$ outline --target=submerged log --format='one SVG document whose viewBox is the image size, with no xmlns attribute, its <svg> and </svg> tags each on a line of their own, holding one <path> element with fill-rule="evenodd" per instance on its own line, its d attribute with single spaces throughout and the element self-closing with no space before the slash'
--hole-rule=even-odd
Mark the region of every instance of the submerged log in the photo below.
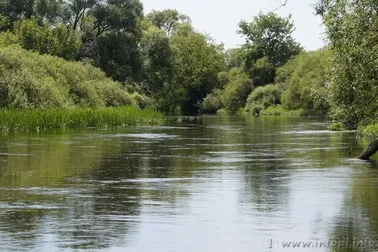
<svg viewBox="0 0 378 252">
<path fill-rule="evenodd" d="M 378 150 L 378 140 L 376 140 L 374 141 L 368 145 L 364 151 L 358 158 L 364 160 L 369 160 L 370 157 L 375 154 Z"/>
</svg>

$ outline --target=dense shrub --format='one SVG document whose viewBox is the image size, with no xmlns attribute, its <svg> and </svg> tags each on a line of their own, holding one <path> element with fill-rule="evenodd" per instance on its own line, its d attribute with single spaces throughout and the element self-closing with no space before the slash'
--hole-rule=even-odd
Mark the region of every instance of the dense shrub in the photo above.
<svg viewBox="0 0 378 252">
<path fill-rule="evenodd" d="M 80 63 L 68 62 L 64 60 L 53 56 L 41 55 L 21 49 L 19 46 L 11 46 L 7 47 L 0 47 L 0 82 L 0 106 L 11 108 L 37 108 L 60 107 L 71 107 L 76 106 L 93 107 L 114 106 L 131 105 L 133 101 L 129 93 L 122 88 L 119 84 L 106 77 L 102 71 L 92 66 Z"/>
<path fill-rule="evenodd" d="M 259 114 L 261 110 L 263 110 L 269 107 L 270 106 L 275 105 L 280 103 L 280 98 L 282 91 L 275 85 L 271 84 L 262 87 L 258 87 L 255 89 L 253 91 L 248 97 L 247 103 L 245 108 L 247 113 L 254 114 Z"/>
<path fill-rule="evenodd" d="M 299 117 L 303 115 L 303 109 L 291 110 L 286 110 L 282 105 L 278 104 L 279 105 L 273 105 L 261 111 L 261 115 L 267 115 L 280 116 L 295 117 Z"/>
<path fill-rule="evenodd" d="M 326 71 L 329 58 L 328 51 L 324 49 L 318 51 L 307 53 L 302 53 L 282 68 L 278 73 L 277 79 L 284 89 L 282 96 L 282 104 L 285 108 L 290 110 L 303 108 L 306 114 L 310 114 L 327 115 L 330 109 L 329 100 L 329 90 Z"/>
<path fill-rule="evenodd" d="M 241 108 L 245 106 L 247 98 L 253 88 L 253 83 L 249 78 L 248 74 L 241 70 L 237 68 L 232 68 L 228 74 L 228 82 L 222 91 L 220 95 L 221 102 L 228 113 L 233 114 L 237 112 Z"/>
<path fill-rule="evenodd" d="M 151 104 L 151 99 L 144 95 L 140 94 L 136 92 L 134 92 L 131 96 L 133 100 L 133 101 L 138 108 L 143 109 L 149 107 Z"/>
<path fill-rule="evenodd" d="M 341 123 L 339 122 L 335 122 L 328 126 L 328 129 L 331 131 L 341 131 L 345 130 L 345 129 Z"/>
<path fill-rule="evenodd" d="M 18 43 L 26 50 L 30 50 L 44 54 L 48 54 L 61 57 L 68 60 L 74 60 L 76 57 L 82 45 L 81 41 L 81 37 L 79 33 L 70 29 L 63 25 L 60 25 L 53 27 L 47 24 L 43 26 L 39 26 L 36 19 L 34 18 L 28 20 L 26 19 L 18 22 L 15 27 L 14 31 L 15 37 Z"/>
<path fill-rule="evenodd" d="M 222 104 L 221 101 L 217 95 L 215 93 L 217 92 L 210 94 L 206 97 L 204 98 L 202 103 L 201 106 L 201 112 L 206 113 L 215 113 L 220 109 L 222 108 Z"/>
</svg>

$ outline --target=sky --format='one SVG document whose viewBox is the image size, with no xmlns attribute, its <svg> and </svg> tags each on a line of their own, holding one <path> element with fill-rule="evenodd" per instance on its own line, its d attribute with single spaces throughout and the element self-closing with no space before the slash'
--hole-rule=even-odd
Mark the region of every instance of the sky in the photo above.
<svg viewBox="0 0 378 252">
<path fill-rule="evenodd" d="M 182 13 L 190 16 L 195 29 L 201 32 L 205 32 L 209 34 L 218 42 L 224 43 L 226 49 L 239 46 L 244 43 L 244 39 L 237 34 L 238 24 L 241 20 L 251 21 L 260 12 L 267 13 L 273 10 L 280 5 L 280 0 L 140 0 L 143 2 L 145 14 L 147 14 L 152 10 L 175 9 Z M 318 0 L 288 0 L 288 4 L 275 12 L 281 16 L 287 16 L 291 13 L 296 29 L 292 36 L 308 51 L 319 49 L 325 45 L 324 39 L 324 28 L 321 24 L 321 18 L 314 15 L 314 10 L 312 6 Z"/>
</svg>

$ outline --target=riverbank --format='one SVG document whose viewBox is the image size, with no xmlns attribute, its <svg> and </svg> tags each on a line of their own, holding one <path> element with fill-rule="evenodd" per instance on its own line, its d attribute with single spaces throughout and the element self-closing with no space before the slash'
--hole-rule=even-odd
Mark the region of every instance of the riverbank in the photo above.
<svg viewBox="0 0 378 252">
<path fill-rule="evenodd" d="M 376 124 L 365 125 L 367 126 L 362 126 L 357 129 L 358 136 L 369 139 L 377 139 L 378 137 L 378 123 L 374 123 Z"/>
<path fill-rule="evenodd" d="M 99 128 L 123 126 L 152 125 L 159 125 L 163 123 L 164 118 L 163 114 L 147 109 L 140 109 L 130 106 L 126 106 L 122 107 L 110 107 L 94 109 L 95 108 L 65 108 L 43 109 L 32 109 L 18 110 L 0 109 L 0 129 L 3 131 L 21 131 L 70 128 L 87 128 L 94 127 Z"/>
</svg>

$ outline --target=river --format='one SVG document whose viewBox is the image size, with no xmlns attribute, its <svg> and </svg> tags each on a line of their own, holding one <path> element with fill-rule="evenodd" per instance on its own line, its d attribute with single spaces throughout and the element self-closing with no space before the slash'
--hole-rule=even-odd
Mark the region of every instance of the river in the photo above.
<svg viewBox="0 0 378 252">
<path fill-rule="evenodd" d="M 73 251 L 200 252 L 327 251 L 373 251 L 378 245 L 378 167 L 376 161 L 365 162 L 355 159 L 367 143 L 357 139 L 354 132 L 331 132 L 326 130 L 327 122 L 305 118 L 259 117 L 206 117 L 172 118 L 163 127 L 135 127 L 116 129 L 94 129 L 2 134 L 0 144 L 0 251 Z"/>
</svg>

